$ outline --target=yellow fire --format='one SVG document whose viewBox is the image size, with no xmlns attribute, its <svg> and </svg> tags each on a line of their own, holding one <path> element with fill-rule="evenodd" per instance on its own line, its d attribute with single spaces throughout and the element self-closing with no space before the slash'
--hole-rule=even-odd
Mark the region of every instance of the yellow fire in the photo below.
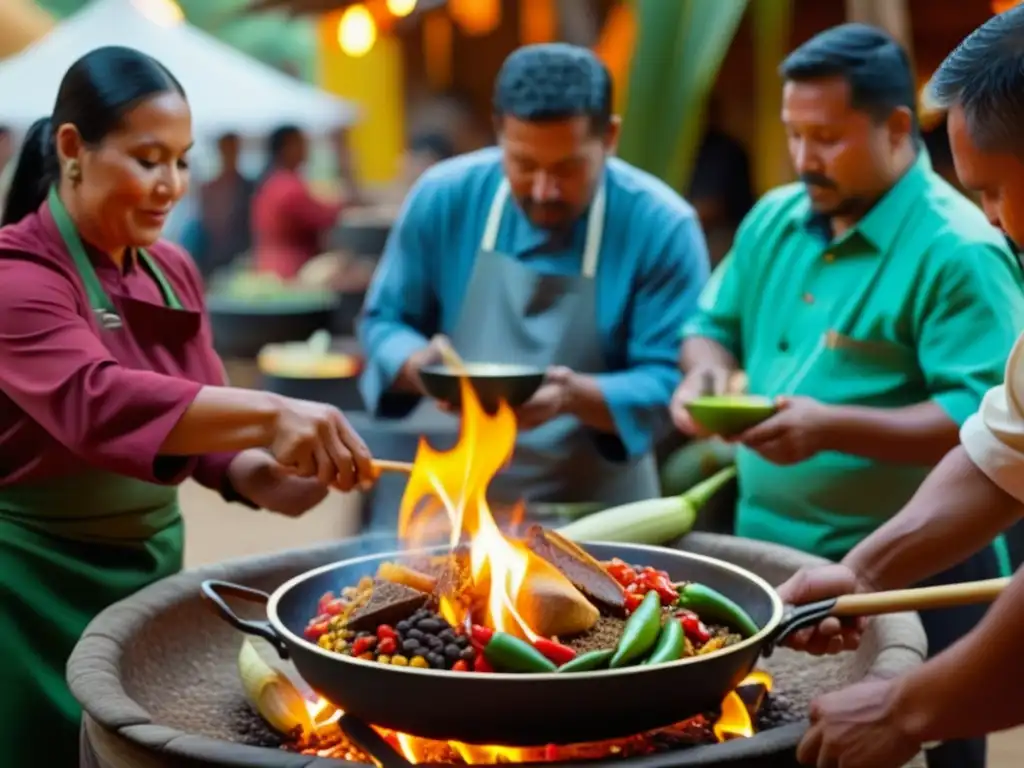
<svg viewBox="0 0 1024 768">
<path fill-rule="evenodd" d="M 517 432 L 514 412 L 504 402 L 492 416 L 482 406 L 467 379 L 461 382 L 462 414 L 461 432 L 457 443 L 450 451 L 436 451 L 422 438 L 401 505 L 398 535 L 409 547 L 418 547 L 441 534 L 446 534 L 451 548 L 468 547 L 473 592 L 486 596 L 486 614 L 475 618 L 484 625 L 522 637 L 536 639 L 537 635 L 518 612 L 517 601 L 529 574 L 541 572 L 550 575 L 551 567 L 519 541 L 506 536 L 496 522 L 486 498 L 487 490 L 492 480 L 512 459 Z M 441 613 L 455 626 L 471 620 L 465 595 L 444 595 L 441 600 Z M 522 505 L 517 505 L 512 511 L 510 524 L 515 526 L 522 518 Z"/>
</svg>

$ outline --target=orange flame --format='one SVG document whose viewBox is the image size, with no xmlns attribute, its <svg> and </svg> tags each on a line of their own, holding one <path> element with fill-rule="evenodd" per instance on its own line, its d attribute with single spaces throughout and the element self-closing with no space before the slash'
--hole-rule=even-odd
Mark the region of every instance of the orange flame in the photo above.
<svg viewBox="0 0 1024 768">
<path fill-rule="evenodd" d="M 408 762 L 418 765 L 442 762 L 463 762 L 468 765 L 493 765 L 505 763 L 544 763 L 598 759 L 629 753 L 631 748 L 645 743 L 650 734 L 585 744 L 520 748 L 494 745 L 471 745 L 453 741 L 439 742 L 377 728 L 378 733 L 405 757 Z M 718 742 L 753 736 L 756 732 L 751 713 L 739 694 L 735 691 L 729 693 L 723 702 L 721 715 L 711 728 Z M 320 736 L 333 730 L 336 741 L 342 741 L 343 745 L 308 749 L 303 752 L 326 757 L 334 757 L 350 748 L 336 729 L 341 712 L 332 708 L 324 699 L 309 704 L 310 714 Z M 760 685 L 766 693 L 772 689 L 772 677 L 766 672 L 758 670 L 753 672 L 742 681 L 737 691 L 749 685 Z M 669 732 L 678 729 L 685 732 L 689 720 L 663 730 Z"/>
<path fill-rule="evenodd" d="M 714 726 L 714 733 L 718 741 L 726 741 L 735 738 L 749 738 L 755 734 L 755 726 L 750 713 L 746 704 L 735 690 L 727 694 L 722 704 L 721 714 Z M 756 684 L 763 686 L 766 694 L 770 692 L 772 687 L 772 678 L 767 672 L 756 670 L 745 678 L 740 687 Z"/>
<path fill-rule="evenodd" d="M 398 535 L 408 546 L 417 547 L 447 531 L 450 548 L 468 544 L 473 591 L 487 596 L 484 615 L 477 618 L 479 623 L 534 641 L 538 636 L 520 614 L 518 603 L 528 576 L 542 574 L 547 578 L 564 579 L 560 573 L 520 542 L 505 536 L 495 520 L 486 498 L 487 489 L 494 476 L 509 464 L 514 450 L 517 431 L 514 411 L 503 402 L 494 415 L 487 414 L 467 379 L 460 381 L 462 404 L 462 422 L 458 443 L 450 451 L 436 451 L 422 438 L 401 504 Z M 463 595 L 443 595 L 440 601 L 440 611 L 449 622 L 457 626 L 470 620 L 470 609 Z M 522 504 L 513 509 L 510 523 L 515 526 L 523 517 Z"/>
</svg>

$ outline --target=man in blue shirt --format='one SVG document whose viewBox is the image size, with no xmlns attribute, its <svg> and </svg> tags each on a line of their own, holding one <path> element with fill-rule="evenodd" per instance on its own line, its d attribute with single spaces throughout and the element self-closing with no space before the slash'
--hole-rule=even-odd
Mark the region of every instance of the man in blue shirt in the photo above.
<svg viewBox="0 0 1024 768">
<path fill-rule="evenodd" d="M 417 407 L 424 391 L 417 371 L 440 357 L 432 336 L 446 334 L 464 360 L 539 365 L 549 370 L 544 386 L 518 412 L 519 436 L 512 464 L 491 487 L 497 501 L 617 504 L 660 494 L 651 449 L 678 377 L 675 364 L 679 328 L 694 310 L 709 269 L 705 242 L 694 210 L 667 185 L 614 157 L 620 122 L 612 113 L 612 83 L 608 71 L 589 50 L 560 43 L 519 48 L 504 63 L 495 86 L 494 115 L 500 145 L 440 163 L 426 172 L 413 189 L 396 224 L 367 298 L 360 339 L 368 360 L 361 387 L 370 411 L 379 416 L 403 417 Z"/>
</svg>

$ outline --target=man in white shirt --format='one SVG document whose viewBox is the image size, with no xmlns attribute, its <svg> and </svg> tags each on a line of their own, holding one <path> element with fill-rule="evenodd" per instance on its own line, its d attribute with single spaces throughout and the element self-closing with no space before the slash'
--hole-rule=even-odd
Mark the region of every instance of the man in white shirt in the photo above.
<svg viewBox="0 0 1024 768">
<path fill-rule="evenodd" d="M 804 764 L 845 768 L 896 768 L 903 765 L 926 743 L 977 737 L 1024 723 L 1024 699 L 1019 690 L 1024 673 L 1024 572 L 1019 572 L 972 633 L 909 674 L 892 680 L 866 682 L 820 697 L 811 708 L 812 725 L 797 754 Z M 915 584 L 979 551 L 1024 515 L 1024 335 L 1016 343 L 1006 367 L 1004 384 L 987 392 L 980 409 L 961 429 L 961 445 L 946 456 L 900 513 L 850 552 L 841 563 L 801 572 L 779 589 L 786 601 L 801 604 L 849 592 L 887 590 Z M 931 89 L 937 105 L 949 110 L 948 125 L 957 173 L 964 186 L 978 193 L 988 218 L 1018 246 L 1024 243 L 1024 6 L 1017 6 L 982 25 L 949 56 L 933 77 Z M 863 625 L 843 626 L 833 618 L 795 635 L 790 644 L 813 653 L 833 653 L 857 646 Z"/>
</svg>

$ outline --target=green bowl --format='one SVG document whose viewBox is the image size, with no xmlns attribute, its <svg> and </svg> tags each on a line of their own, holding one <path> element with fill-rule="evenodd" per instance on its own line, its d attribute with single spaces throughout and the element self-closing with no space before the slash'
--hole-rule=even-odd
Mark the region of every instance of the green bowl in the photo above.
<svg viewBox="0 0 1024 768">
<path fill-rule="evenodd" d="M 709 432 L 723 436 L 733 436 L 739 434 L 772 416 L 777 409 L 773 401 L 767 397 L 748 395 L 723 395 L 719 396 L 702 396 L 691 401 L 685 405 L 693 421 Z"/>
</svg>

